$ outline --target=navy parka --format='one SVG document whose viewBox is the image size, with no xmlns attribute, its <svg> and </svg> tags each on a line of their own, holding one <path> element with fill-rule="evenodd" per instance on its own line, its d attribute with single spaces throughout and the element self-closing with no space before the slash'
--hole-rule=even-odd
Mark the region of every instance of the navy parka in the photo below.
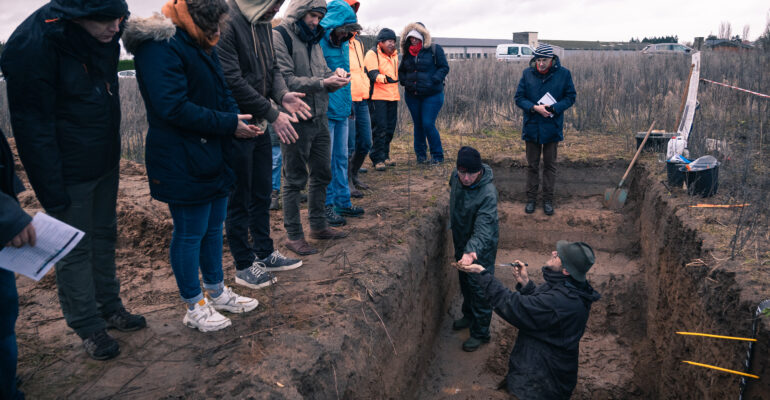
<svg viewBox="0 0 770 400">
<path fill-rule="evenodd" d="M 522 140 L 542 144 L 563 141 L 563 130 L 564 112 L 576 102 L 576 91 L 572 79 L 570 71 L 562 66 L 558 57 L 554 57 L 553 65 L 546 74 L 540 74 L 535 68 L 534 59 L 530 62 L 530 66 L 523 71 L 515 96 L 516 105 L 524 111 L 523 119 Z M 544 117 L 532 109 L 547 92 L 557 101 L 552 106 L 555 114 L 551 117 Z"/>
<path fill-rule="evenodd" d="M 215 199 L 227 196 L 234 182 L 234 174 L 228 163 L 231 142 L 238 122 L 237 117 L 239 111 L 226 84 L 215 47 L 206 53 L 183 29 L 176 28 L 171 38 L 156 40 L 151 39 L 152 27 L 133 30 L 130 24 L 126 34 L 130 43 L 135 43 L 130 50 L 134 53 L 139 87 L 146 106 L 149 128 L 146 141 L 146 166 L 152 197 L 160 201 L 175 204 L 205 204 Z M 153 29 L 169 31 L 170 20 Z M 144 41 L 142 35 L 148 35 Z"/>
</svg>

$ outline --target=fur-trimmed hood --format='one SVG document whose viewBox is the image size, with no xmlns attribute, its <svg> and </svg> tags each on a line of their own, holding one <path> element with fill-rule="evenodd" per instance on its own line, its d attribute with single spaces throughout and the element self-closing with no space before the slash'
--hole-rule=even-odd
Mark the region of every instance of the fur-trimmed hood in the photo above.
<svg viewBox="0 0 770 400">
<path fill-rule="evenodd" d="M 170 19 L 159 13 L 154 13 L 153 16 L 144 18 L 138 17 L 132 17 L 128 20 L 125 32 L 122 37 L 125 49 L 129 53 L 134 54 L 144 42 L 149 40 L 158 41 L 166 41 L 171 39 L 176 33 L 176 27 Z"/>
<path fill-rule="evenodd" d="M 418 22 L 414 22 L 407 25 L 403 30 L 400 36 L 400 47 L 403 49 L 402 54 L 406 54 L 408 50 L 408 40 L 407 35 L 410 31 L 415 30 L 419 32 L 423 37 L 423 48 L 429 48 L 432 44 L 432 39 L 429 31 L 425 27 L 422 23 Z"/>
</svg>

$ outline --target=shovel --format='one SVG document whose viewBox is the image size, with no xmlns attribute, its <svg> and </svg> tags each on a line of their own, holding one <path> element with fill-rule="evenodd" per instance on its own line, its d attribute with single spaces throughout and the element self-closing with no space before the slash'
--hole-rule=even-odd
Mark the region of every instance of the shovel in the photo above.
<svg viewBox="0 0 770 400">
<path fill-rule="evenodd" d="M 606 208 L 613 209 L 618 209 L 622 208 L 626 201 L 628 195 L 628 191 L 622 187 L 626 179 L 643 149 L 649 136 L 655 125 L 655 121 L 653 121 L 636 153 L 621 180 L 616 188 L 609 188 L 605 190 L 603 204 Z"/>
</svg>

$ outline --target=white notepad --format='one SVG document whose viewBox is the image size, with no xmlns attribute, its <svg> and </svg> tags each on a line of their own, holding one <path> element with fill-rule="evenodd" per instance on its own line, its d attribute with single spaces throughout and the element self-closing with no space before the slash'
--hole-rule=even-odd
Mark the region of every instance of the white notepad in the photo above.
<svg viewBox="0 0 770 400">
<path fill-rule="evenodd" d="M 556 103 L 556 101 L 554 97 L 548 92 L 538 101 L 538 105 L 543 105 L 550 106 Z"/>
<path fill-rule="evenodd" d="M 51 268 L 57 262 L 72 250 L 84 236 L 84 232 L 43 213 L 37 213 L 32 221 L 36 234 L 36 243 L 34 247 L 28 245 L 18 248 L 7 246 L 0 251 L 0 268 L 18 273 L 39 281 Z"/>
</svg>

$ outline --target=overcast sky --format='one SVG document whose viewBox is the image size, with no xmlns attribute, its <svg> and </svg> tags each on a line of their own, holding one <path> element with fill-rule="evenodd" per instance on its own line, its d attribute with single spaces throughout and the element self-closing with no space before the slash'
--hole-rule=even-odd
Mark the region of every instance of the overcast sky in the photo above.
<svg viewBox="0 0 770 400">
<path fill-rule="evenodd" d="M 514 31 L 537 31 L 541 39 L 626 41 L 633 37 L 678 35 L 680 42 L 691 42 L 695 36 L 705 36 L 718 33 L 721 21 L 731 22 L 733 35 L 742 33 L 744 25 L 750 25 L 749 39 L 754 40 L 765 30 L 770 4 L 767 0 L 687 0 L 681 1 L 657 0 L 494 0 L 360 0 L 359 21 L 364 27 L 390 27 L 399 34 L 405 24 L 415 21 L 422 21 L 435 37 L 449 37 L 508 39 Z M 0 40 L 5 41 L 16 27 L 31 13 L 48 1 L 44 0 L 0 0 Z M 165 0 L 128 0 L 130 13 L 140 16 L 147 16 L 160 9 Z M 283 5 L 284 10 L 290 0 Z"/>
</svg>

